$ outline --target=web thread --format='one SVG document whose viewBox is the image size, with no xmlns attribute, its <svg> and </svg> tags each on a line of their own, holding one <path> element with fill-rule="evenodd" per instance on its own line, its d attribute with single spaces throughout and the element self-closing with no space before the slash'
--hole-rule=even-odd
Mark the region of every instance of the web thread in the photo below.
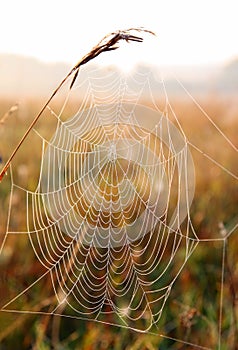
<svg viewBox="0 0 238 350">
<path fill-rule="evenodd" d="M 9 238 L 16 235 L 20 239 L 28 237 L 35 260 L 42 265 L 42 274 L 22 291 L 5 302 L 1 309 L 2 312 L 42 313 L 102 322 L 143 332 L 159 332 L 155 327 L 159 327 L 165 305 L 180 274 L 197 246 L 204 243 L 219 243 L 223 244 L 218 341 L 219 346 L 221 335 L 225 246 L 230 236 L 236 232 L 238 225 L 236 221 L 222 237 L 203 239 L 195 231 L 190 215 L 190 210 L 195 190 L 195 174 L 193 158 L 190 149 L 196 150 L 237 182 L 237 177 L 234 172 L 216 161 L 188 138 L 169 100 L 164 82 L 161 77 L 154 77 L 151 72 L 142 70 L 128 76 L 119 73 L 113 69 L 92 67 L 84 70 L 71 90 L 65 85 L 61 95 L 62 101 L 58 109 L 52 100 L 43 116 L 49 127 L 47 131 L 38 124 L 33 131 L 40 150 L 40 164 L 34 184 L 25 183 L 11 166 L 11 192 L 7 228 L 1 250 L 3 254 Z M 24 306 L 17 308 L 26 295 L 32 294 L 36 285 L 44 280 L 49 282 L 56 301 L 45 310 L 41 308 L 25 310 Z M 24 213 L 24 220 L 18 228 L 14 223 L 17 198 L 21 201 L 21 209 Z M 155 78 L 163 101 L 159 106 L 152 87 Z M 221 137 L 228 141 L 221 129 L 214 124 Z M 150 106 L 144 104 L 145 96 L 150 99 Z M 229 144 L 237 152 L 234 143 L 229 140 Z M 196 348 L 205 348 L 198 344 L 192 344 Z M 183 343 L 190 344 L 187 340 L 177 339 Z"/>
</svg>

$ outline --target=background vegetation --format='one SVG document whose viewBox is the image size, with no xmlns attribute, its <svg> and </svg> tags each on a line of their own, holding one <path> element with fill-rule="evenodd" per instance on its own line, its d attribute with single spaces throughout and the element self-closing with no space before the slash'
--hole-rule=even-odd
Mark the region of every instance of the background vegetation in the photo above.
<svg viewBox="0 0 238 350">
<path fill-rule="evenodd" d="M 23 349 L 46 350 L 53 349 L 104 350 L 108 349 L 115 350 L 196 349 L 190 343 L 217 350 L 221 335 L 221 349 L 238 349 L 238 306 L 237 302 L 238 278 L 238 261 L 237 257 L 238 233 L 237 228 L 224 245 L 224 241 L 201 242 L 198 246 L 175 283 L 161 319 L 155 334 L 142 334 L 130 330 L 93 322 L 82 321 L 74 317 L 70 318 L 40 314 L 12 313 L 0 312 L 0 350 Z M 199 239 L 212 239 L 224 238 L 223 234 L 235 226 L 238 220 L 238 182 L 226 172 L 207 159 L 203 153 L 207 154 L 237 176 L 237 154 L 195 104 L 190 100 L 175 98 L 171 103 L 188 138 L 201 152 L 191 147 L 196 169 L 196 192 L 191 211 L 191 218 Z M 44 273 L 44 269 L 36 259 L 27 238 L 11 235 L 7 240 L 0 258 L 0 307 Z M 44 101 L 30 100 L 22 106 L 0 126 L 0 162 L 5 162 L 35 114 L 39 111 Z M 201 101 L 204 110 L 229 138 L 238 147 L 238 106 L 232 99 L 225 99 L 212 95 Z M 34 178 L 28 178 L 27 173 L 32 166 L 31 172 L 37 172 L 40 154 L 37 150 L 37 145 L 29 141 L 14 162 L 15 176 L 23 181 L 34 181 Z M 55 300 L 55 295 L 49 295 L 49 287 L 45 281 L 36 285 L 30 296 L 26 293 L 21 301 L 24 305 L 14 304 L 15 309 L 41 310 L 46 312 Z M 0 185 L 0 239 L 3 241 L 7 223 L 10 186 L 10 179 L 8 175 Z M 15 228 L 23 225 L 25 214 L 22 209 L 21 198 L 14 198 L 15 203 L 14 222 Z M 10 99 L 0 100 L 0 118 L 16 102 Z M 43 117 L 38 126 L 42 130 L 50 128 Z M 222 284 L 222 263 L 224 249 L 225 249 L 224 272 L 224 284 Z M 223 295 L 222 311 L 220 307 L 221 291 Z M 219 328 L 221 311 L 221 332 Z"/>
</svg>

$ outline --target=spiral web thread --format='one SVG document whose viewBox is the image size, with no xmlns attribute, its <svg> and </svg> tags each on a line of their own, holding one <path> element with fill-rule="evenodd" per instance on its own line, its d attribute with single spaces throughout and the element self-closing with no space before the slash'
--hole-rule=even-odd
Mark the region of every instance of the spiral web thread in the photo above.
<svg viewBox="0 0 238 350">
<path fill-rule="evenodd" d="M 151 330 L 153 325 L 158 325 L 167 299 L 178 276 L 197 245 L 202 241 L 195 232 L 190 217 L 190 207 L 194 192 L 194 169 L 189 147 L 197 148 L 188 140 L 170 104 L 163 81 L 157 79 L 165 98 L 165 104 L 162 110 L 156 104 L 151 85 L 151 73 L 142 71 L 129 78 L 114 71 L 96 68 L 86 72 L 71 91 L 66 85 L 66 97 L 60 110 L 56 110 L 52 102 L 45 113 L 54 126 L 50 131 L 50 136 L 36 127 L 35 136 L 41 143 L 41 160 L 37 185 L 33 190 L 16 183 L 11 169 L 12 186 L 7 230 L 2 250 L 10 235 L 28 235 L 35 257 L 44 266 L 44 271 L 40 277 L 3 306 L 1 311 L 18 312 L 12 305 L 25 294 L 30 292 L 40 280 L 49 278 L 56 298 L 56 304 L 48 311 L 21 309 L 21 312 L 61 314 L 75 318 L 104 322 L 144 332 Z M 25 214 L 25 220 L 20 231 L 13 229 L 14 215 L 14 200 L 18 195 L 21 199 L 22 210 Z M 203 156 L 208 158 L 235 180 L 237 176 L 203 152 Z M 238 227 L 236 222 L 224 237 L 208 240 L 225 242 Z M 78 110 L 72 115 L 66 110 L 72 99 L 75 103 L 79 97 Z M 152 109 L 143 105 L 144 92 L 150 97 Z M 174 125 L 168 118 L 169 109 L 174 115 Z M 224 270 L 224 255 L 221 263 Z M 194 348 L 203 348 L 194 343 Z M 220 306 L 222 310 L 222 289 Z"/>
</svg>

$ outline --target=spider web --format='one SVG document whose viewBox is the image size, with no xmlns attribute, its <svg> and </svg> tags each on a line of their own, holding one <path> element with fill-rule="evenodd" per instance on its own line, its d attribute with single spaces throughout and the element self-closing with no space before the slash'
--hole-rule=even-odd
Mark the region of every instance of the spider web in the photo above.
<svg viewBox="0 0 238 350">
<path fill-rule="evenodd" d="M 34 146 L 40 156 L 39 161 L 29 160 L 27 182 L 19 173 L 19 167 L 13 165 L 10 170 L 11 186 L 7 227 L 1 251 L 3 255 L 13 236 L 20 240 L 28 237 L 34 261 L 42 266 L 40 277 L 27 283 L 26 287 L 2 303 L 1 312 L 41 313 L 96 321 L 144 332 L 159 332 L 154 327 L 166 322 L 163 311 L 181 273 L 196 247 L 203 244 L 218 244 L 221 248 L 220 302 L 219 307 L 217 345 L 221 346 L 224 266 L 227 241 L 237 229 L 237 221 L 228 229 L 223 228 L 223 235 L 203 238 L 194 229 L 190 211 L 195 191 L 195 172 L 192 150 L 214 165 L 237 185 L 237 177 L 233 171 L 217 161 L 210 153 L 197 146 L 182 127 L 179 119 L 169 100 L 163 79 L 148 69 L 138 69 L 136 73 L 125 75 L 112 68 L 88 66 L 82 70 L 73 88 L 69 89 L 70 82 L 66 83 L 59 95 L 60 103 L 51 102 L 33 132 L 33 141 L 26 142 L 26 148 Z M 33 305 L 36 287 L 47 285 L 49 295 L 54 295 L 54 301 L 50 306 Z M 225 143 L 237 153 L 235 146 L 187 91 L 189 96 Z M 15 219 L 18 209 L 23 213 L 23 221 L 16 223 Z M 31 307 L 25 308 L 25 299 L 31 299 Z M 193 344 L 194 348 L 202 348 L 203 343 Z M 190 344 L 186 339 L 179 339 L 181 343 Z M 154 84 L 158 87 L 155 93 Z"/>
</svg>

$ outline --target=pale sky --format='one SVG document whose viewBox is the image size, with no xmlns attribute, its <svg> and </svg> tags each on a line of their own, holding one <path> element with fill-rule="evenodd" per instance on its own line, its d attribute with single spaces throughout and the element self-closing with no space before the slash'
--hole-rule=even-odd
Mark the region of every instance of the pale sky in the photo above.
<svg viewBox="0 0 238 350">
<path fill-rule="evenodd" d="M 195 0 L 156 0 L 137 1 L 123 0 L 118 1 L 102 0 L 95 1 L 89 0 L 42 0 L 38 1 L 28 0 L 0 0 L 0 53 L 14 53 L 32 56 L 44 61 L 61 61 L 74 64 L 107 33 L 120 29 L 131 27 L 143 26 L 156 32 L 158 36 L 156 50 L 158 56 L 153 55 L 153 60 L 158 60 L 163 64 L 189 64 L 220 63 L 231 59 L 238 55 L 238 0 Z"/>
</svg>

